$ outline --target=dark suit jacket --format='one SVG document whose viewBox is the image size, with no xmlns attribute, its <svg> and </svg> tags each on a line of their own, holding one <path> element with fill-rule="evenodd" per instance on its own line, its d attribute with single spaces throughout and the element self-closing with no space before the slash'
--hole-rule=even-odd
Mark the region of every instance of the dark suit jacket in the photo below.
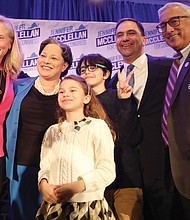
<svg viewBox="0 0 190 220">
<path fill-rule="evenodd" d="M 104 108 L 107 114 L 111 120 L 113 124 L 114 128 L 117 133 L 117 138 L 115 142 L 114 155 L 116 166 L 116 178 L 114 182 L 108 187 L 109 189 L 132 188 L 142 188 L 142 179 L 140 170 L 138 150 L 138 145 L 141 140 L 141 128 L 138 120 L 137 113 L 137 104 L 135 99 L 132 95 L 129 99 L 118 99 L 116 91 L 112 89 L 108 89 L 100 94 L 96 96 Z"/>
<path fill-rule="evenodd" d="M 166 164 L 165 158 L 166 154 L 164 145 L 161 134 L 161 125 L 162 111 L 164 99 L 165 90 L 169 73 L 170 67 L 172 62 L 171 59 L 158 57 L 152 57 L 148 55 L 148 77 L 144 92 L 142 98 L 138 111 L 139 118 L 140 122 L 143 132 L 143 137 L 142 141 L 139 145 L 140 156 L 141 166 L 144 184 L 145 188 L 149 187 L 149 190 L 155 186 L 155 184 L 158 184 L 164 188 L 165 188 L 164 178 L 165 176 L 165 162 Z M 117 80 L 117 73 L 112 80 L 113 86 Z"/>
<path fill-rule="evenodd" d="M 178 77 L 173 93 L 170 110 L 168 114 L 168 121 L 169 143 L 169 148 L 171 164 L 172 172 L 175 184 L 179 192 L 186 198 L 190 199 L 190 52 L 183 65 Z"/>
</svg>

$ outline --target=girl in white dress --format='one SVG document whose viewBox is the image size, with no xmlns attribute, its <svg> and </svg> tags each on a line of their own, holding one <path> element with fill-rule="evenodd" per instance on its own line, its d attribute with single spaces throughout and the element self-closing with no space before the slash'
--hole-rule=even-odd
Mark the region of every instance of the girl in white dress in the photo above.
<svg viewBox="0 0 190 220">
<path fill-rule="evenodd" d="M 39 185 L 39 189 L 43 196 L 43 200 L 36 216 L 36 219 L 41 219 L 80 220 L 78 219 L 86 220 L 115 219 L 104 197 L 104 193 L 105 187 L 109 185 L 115 178 L 115 167 L 113 151 L 114 149 L 114 131 L 111 129 L 105 113 L 102 107 L 82 77 L 75 75 L 69 75 L 64 78 L 60 85 L 58 96 L 58 102 L 59 106 L 58 113 L 59 123 L 49 127 L 45 134 L 42 145 L 41 156 L 40 169 L 38 177 Z"/>
</svg>

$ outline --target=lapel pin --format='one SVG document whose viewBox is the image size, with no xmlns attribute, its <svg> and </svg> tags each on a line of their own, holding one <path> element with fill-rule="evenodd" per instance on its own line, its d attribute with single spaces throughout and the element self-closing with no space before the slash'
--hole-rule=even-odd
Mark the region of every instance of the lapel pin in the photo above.
<svg viewBox="0 0 190 220">
<path fill-rule="evenodd" d="M 189 66 L 189 62 L 186 62 L 185 65 L 185 67 L 188 67 Z"/>
</svg>

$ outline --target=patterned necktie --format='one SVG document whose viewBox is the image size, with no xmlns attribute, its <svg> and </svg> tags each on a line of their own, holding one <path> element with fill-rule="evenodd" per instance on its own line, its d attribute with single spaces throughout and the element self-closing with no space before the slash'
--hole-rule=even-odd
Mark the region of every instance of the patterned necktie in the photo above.
<svg viewBox="0 0 190 220">
<path fill-rule="evenodd" d="M 168 81 L 166 88 L 165 96 L 164 107 L 162 118 L 162 137 L 164 141 L 165 145 L 168 145 L 168 134 L 167 117 L 170 106 L 172 95 L 175 85 L 177 78 L 178 71 L 180 64 L 180 59 L 182 58 L 182 54 L 181 53 L 177 53 L 174 57 L 174 59 L 171 67 L 169 76 Z"/>
<path fill-rule="evenodd" d="M 126 78 L 130 72 L 134 69 L 134 65 L 133 64 L 129 64 L 131 65 L 128 65 L 126 75 Z M 129 84 L 132 88 L 134 85 L 134 74 L 133 74 L 130 79 L 129 82 Z"/>
</svg>

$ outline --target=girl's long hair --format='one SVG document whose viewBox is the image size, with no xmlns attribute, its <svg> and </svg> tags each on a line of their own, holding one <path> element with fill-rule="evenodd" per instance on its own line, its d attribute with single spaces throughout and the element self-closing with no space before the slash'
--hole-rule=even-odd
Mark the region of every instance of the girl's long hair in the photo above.
<svg viewBox="0 0 190 220">
<path fill-rule="evenodd" d="M 94 93 L 87 84 L 85 80 L 81 76 L 75 75 L 68 75 L 64 77 L 62 81 L 69 79 L 75 80 L 76 81 L 80 83 L 84 91 L 85 95 L 90 95 L 91 97 L 91 99 L 89 103 L 88 104 L 84 104 L 84 113 L 85 117 L 91 117 L 104 120 L 108 125 L 110 129 L 114 140 L 115 140 L 116 136 L 116 135 L 110 120 L 106 114 L 102 106 L 96 97 Z M 57 114 L 58 118 L 58 123 L 60 124 L 66 120 L 66 114 L 64 110 L 60 107 L 58 106 Z"/>
</svg>

